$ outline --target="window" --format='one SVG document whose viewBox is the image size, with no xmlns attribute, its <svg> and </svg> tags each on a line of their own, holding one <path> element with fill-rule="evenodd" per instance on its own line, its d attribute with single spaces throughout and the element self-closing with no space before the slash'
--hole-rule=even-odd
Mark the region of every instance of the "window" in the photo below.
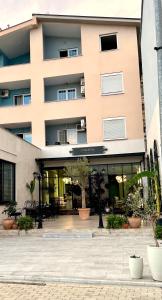
<svg viewBox="0 0 162 300">
<path fill-rule="evenodd" d="M 32 134 L 30 133 L 18 133 L 17 136 L 30 143 L 32 143 Z"/>
<path fill-rule="evenodd" d="M 120 73 L 114 73 L 101 75 L 101 85 L 102 95 L 117 94 L 123 93 L 124 92 L 123 79 L 123 74 L 122 72 Z"/>
<path fill-rule="evenodd" d="M 120 117 L 122 118 L 113 118 L 105 119 L 104 122 L 104 140 L 108 140 L 125 139 L 126 137 L 126 122 L 124 117 Z"/>
<path fill-rule="evenodd" d="M 61 144 L 77 144 L 77 130 L 75 129 L 66 129 L 64 130 L 58 130 L 57 134 L 58 136 L 58 142 Z"/>
<path fill-rule="evenodd" d="M 21 105 L 25 105 L 30 104 L 31 100 L 31 95 L 29 94 L 21 94 L 19 95 L 14 95 L 13 97 L 13 101 L 14 99 L 13 104 L 16 106 Z"/>
<path fill-rule="evenodd" d="M 69 49 L 59 50 L 60 58 L 69 57 L 73 57 L 78 56 L 78 48 L 71 48 Z"/>
<path fill-rule="evenodd" d="M 66 89 L 58 90 L 57 93 L 57 99 L 60 100 L 70 100 L 75 99 L 77 98 L 76 93 L 76 89 L 74 88 L 69 88 L 71 89 Z"/>
<path fill-rule="evenodd" d="M 15 165 L 11 163 L 3 161 L 0 161 L 0 203 L 4 203 L 12 201 L 16 200 L 15 199 Z"/>
<path fill-rule="evenodd" d="M 101 51 L 105 51 L 117 49 L 117 35 L 115 34 L 109 34 L 111 35 L 106 35 L 100 36 L 101 47 Z"/>
</svg>

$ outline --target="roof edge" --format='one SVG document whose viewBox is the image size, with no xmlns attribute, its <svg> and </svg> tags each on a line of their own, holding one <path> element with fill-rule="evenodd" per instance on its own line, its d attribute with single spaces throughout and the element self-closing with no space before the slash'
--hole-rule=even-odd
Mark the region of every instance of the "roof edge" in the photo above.
<svg viewBox="0 0 162 300">
<path fill-rule="evenodd" d="M 29 29 L 37 26 L 38 25 L 37 18 L 33 16 L 32 19 L 30 19 L 28 20 L 17 24 L 2 30 L 1 32 L 0 30 L 0 37 L 5 36 L 3 35 L 7 35 L 13 32 L 23 29 Z"/>
<path fill-rule="evenodd" d="M 37 17 L 35 18 L 39 21 L 37 22 L 45 21 L 49 21 L 47 22 L 53 21 L 57 21 L 57 22 L 62 20 L 63 21 L 70 22 L 97 23 L 109 23 L 107 22 L 114 23 L 122 23 L 126 25 L 140 25 L 140 18 L 133 18 L 115 17 L 109 17 L 91 16 L 87 16 L 71 15 L 45 14 L 32 14 L 33 17 Z"/>
</svg>

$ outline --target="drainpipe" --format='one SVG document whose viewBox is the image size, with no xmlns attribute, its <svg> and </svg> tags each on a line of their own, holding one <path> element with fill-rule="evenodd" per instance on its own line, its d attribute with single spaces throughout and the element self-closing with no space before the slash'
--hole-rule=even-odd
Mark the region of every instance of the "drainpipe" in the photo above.
<svg viewBox="0 0 162 300">
<path fill-rule="evenodd" d="M 157 52 L 157 60 L 158 78 L 159 96 L 159 101 L 160 127 L 160 147 L 159 151 L 161 152 L 161 159 L 162 157 L 162 0 L 153 0 L 154 4 L 155 16 L 155 22 L 156 40 L 156 47 L 154 48 Z M 161 179 L 161 188 L 162 186 L 162 178 Z M 162 175 L 160 176 L 162 177 Z"/>
</svg>

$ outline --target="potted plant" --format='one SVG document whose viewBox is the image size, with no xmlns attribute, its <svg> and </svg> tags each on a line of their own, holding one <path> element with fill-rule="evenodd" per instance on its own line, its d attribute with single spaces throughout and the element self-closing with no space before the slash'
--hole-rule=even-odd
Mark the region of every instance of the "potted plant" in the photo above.
<svg viewBox="0 0 162 300">
<path fill-rule="evenodd" d="M 139 228 L 141 225 L 141 218 L 143 215 L 143 210 L 144 200 L 141 195 L 142 191 L 142 187 L 139 187 L 133 186 L 131 192 L 129 192 L 125 203 L 125 207 L 126 213 L 128 217 L 128 222 L 130 227 L 133 228 Z"/>
<path fill-rule="evenodd" d="M 35 178 L 32 178 L 34 179 L 29 182 L 31 183 L 26 183 L 26 187 L 28 190 L 31 196 L 31 202 L 34 206 L 34 201 L 35 203 L 33 196 L 35 188 Z"/>
<path fill-rule="evenodd" d="M 7 219 L 6 217 L 2 222 L 3 228 L 6 230 L 12 229 L 13 225 L 14 225 L 15 221 L 12 217 L 16 212 L 16 205 L 17 205 L 16 201 L 10 201 L 10 202 L 6 204 L 6 208 L 1 212 L 7 215 Z"/>
<path fill-rule="evenodd" d="M 129 266 L 130 274 L 132 279 L 138 279 L 142 278 L 143 274 L 143 258 L 142 258 L 139 256 L 134 255 L 129 257 Z"/>
<path fill-rule="evenodd" d="M 33 219 L 29 216 L 22 216 L 17 220 L 17 224 L 19 231 L 21 230 L 25 230 L 26 234 L 28 230 L 33 229 Z"/>
<path fill-rule="evenodd" d="M 88 161 L 89 160 L 85 157 L 81 158 L 79 158 L 76 162 L 72 163 L 66 163 L 64 172 L 65 176 L 70 177 L 71 179 L 73 184 L 76 185 L 76 184 L 80 186 L 81 190 L 82 204 L 82 208 L 80 208 L 78 209 L 80 218 L 83 220 L 87 220 L 89 218 L 90 212 L 90 208 L 86 208 L 86 203 L 85 190 L 88 184 L 88 177 L 90 173 L 90 169 Z"/>
<path fill-rule="evenodd" d="M 150 179 L 153 181 L 154 185 L 155 186 L 150 189 L 148 189 L 147 198 L 148 199 L 143 202 L 143 214 L 144 218 L 150 221 L 152 228 L 153 236 L 155 243 L 154 245 L 149 245 L 147 248 L 148 259 L 149 265 L 153 279 L 158 281 L 162 281 L 162 248 L 159 243 L 158 239 L 157 228 L 157 221 L 159 220 L 160 212 L 160 193 L 159 189 L 160 189 L 158 182 L 158 177 L 157 172 L 158 171 L 154 170 L 152 171 L 144 171 L 134 176 L 129 183 L 129 186 L 136 183 L 141 179 L 145 177 Z"/>
</svg>

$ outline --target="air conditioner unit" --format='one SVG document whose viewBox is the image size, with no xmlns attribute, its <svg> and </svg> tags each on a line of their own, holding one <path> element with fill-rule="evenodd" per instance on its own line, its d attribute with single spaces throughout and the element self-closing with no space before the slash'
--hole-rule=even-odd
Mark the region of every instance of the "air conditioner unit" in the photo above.
<svg viewBox="0 0 162 300">
<path fill-rule="evenodd" d="M 83 78 L 81 78 L 80 83 L 81 86 L 85 85 L 85 79 Z"/>
<path fill-rule="evenodd" d="M 80 124 L 77 124 L 77 131 L 85 131 L 86 129 L 86 124 L 85 119 L 81 119 L 80 122 Z"/>
<path fill-rule="evenodd" d="M 81 95 L 85 95 L 85 86 L 83 86 L 85 85 L 81 86 Z"/>
<path fill-rule="evenodd" d="M 9 96 L 9 90 L 3 89 L 5 90 L 0 90 L 0 98 L 8 98 Z"/>
</svg>

